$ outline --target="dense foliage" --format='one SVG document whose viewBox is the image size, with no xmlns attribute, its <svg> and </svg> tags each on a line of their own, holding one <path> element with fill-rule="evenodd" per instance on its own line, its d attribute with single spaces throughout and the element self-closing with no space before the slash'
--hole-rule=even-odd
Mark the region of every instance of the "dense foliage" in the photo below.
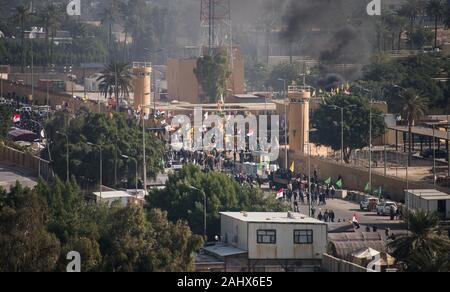
<svg viewBox="0 0 450 292">
<path fill-rule="evenodd" d="M 55 132 L 67 133 L 69 140 L 70 166 L 70 175 L 75 177 L 82 186 L 95 184 L 99 182 L 100 159 L 98 147 L 88 146 L 88 142 L 102 146 L 103 174 L 103 184 L 109 186 L 115 186 L 115 178 L 117 174 L 117 184 L 127 179 L 134 188 L 135 169 L 134 162 L 124 159 L 121 155 L 132 157 L 138 160 L 139 173 L 142 173 L 143 162 L 142 143 L 142 130 L 134 117 L 129 117 L 124 114 L 116 113 L 109 116 L 90 112 L 80 113 L 73 119 L 64 112 L 58 112 L 47 128 L 48 134 L 55 143 L 51 146 L 54 171 L 62 178 L 66 178 L 66 139 Z M 147 171 L 148 177 L 155 177 L 161 169 L 162 153 L 162 143 L 151 134 L 146 133 L 146 149 Z M 117 165 L 117 173 L 114 172 Z"/>
<path fill-rule="evenodd" d="M 447 235 L 441 233 L 439 226 L 440 219 L 436 214 L 423 211 L 407 212 L 404 222 L 408 225 L 409 233 L 401 235 L 388 245 L 393 251 L 393 255 L 400 261 L 406 263 L 407 271 L 414 272 L 446 272 L 450 271 L 450 242 Z"/>
<path fill-rule="evenodd" d="M 365 67 L 363 71 L 363 79 L 365 86 L 374 90 L 377 94 L 376 99 L 385 100 L 389 103 L 392 112 L 400 112 L 403 105 L 401 97 L 402 93 L 397 86 L 405 88 L 413 88 L 421 95 L 429 100 L 431 108 L 442 109 L 449 108 L 450 84 L 447 82 L 440 82 L 437 78 L 447 78 L 450 71 L 450 58 L 435 54 L 420 54 L 420 55 L 409 57 L 405 59 L 387 59 L 380 62 L 375 62 Z"/>
<path fill-rule="evenodd" d="M 344 160 L 348 163 L 351 154 L 354 149 L 360 149 L 369 145 L 370 115 L 370 104 L 368 98 L 358 95 L 347 95 L 343 94 L 331 97 L 326 100 L 326 104 L 321 106 L 314 114 L 312 122 L 314 127 L 317 131 L 311 132 L 311 138 L 314 143 L 331 147 L 334 150 L 341 150 L 341 110 L 336 107 L 344 108 Z M 372 138 L 374 139 L 384 134 L 386 132 L 384 118 L 381 111 L 373 107 L 372 110 Z"/>
<path fill-rule="evenodd" d="M 146 213 L 142 207 L 132 205 L 125 207 L 116 204 L 109 208 L 107 206 L 88 203 L 83 199 L 78 188 L 74 182 L 64 184 L 58 180 L 51 187 L 42 182 L 34 189 L 23 188 L 18 184 L 8 193 L 3 190 L 0 193 L 0 272 L 43 271 L 65 271 L 68 263 L 66 256 L 69 251 L 78 251 L 81 256 L 81 270 L 85 272 L 102 271 L 144 272 L 149 271 L 193 271 L 192 253 L 202 245 L 201 237 L 193 235 L 187 225 L 183 222 L 170 223 L 166 213 L 156 209 L 151 209 Z"/>
<path fill-rule="evenodd" d="M 231 74 L 229 67 L 228 59 L 226 54 L 222 52 L 217 52 L 212 55 L 204 56 L 198 59 L 197 66 L 194 70 L 195 75 L 202 87 L 204 94 L 203 98 L 205 102 L 210 102 L 215 103 L 227 94 L 227 81 Z"/>
<path fill-rule="evenodd" d="M 258 189 L 253 189 L 246 185 L 242 186 L 234 180 L 225 174 L 214 172 L 204 173 L 198 167 L 191 165 L 187 165 L 180 171 L 169 176 L 169 179 L 164 190 L 154 190 L 148 198 L 149 205 L 156 208 L 160 208 L 168 212 L 170 220 L 175 221 L 182 219 L 187 221 L 192 230 L 196 234 L 203 234 L 204 199 L 203 194 L 206 194 L 207 204 L 207 234 L 210 239 L 216 235 L 220 234 L 220 216 L 219 212 L 226 211 L 287 211 L 287 208 L 280 202 L 276 200 L 274 194 L 268 195 L 263 193 Z"/>
</svg>

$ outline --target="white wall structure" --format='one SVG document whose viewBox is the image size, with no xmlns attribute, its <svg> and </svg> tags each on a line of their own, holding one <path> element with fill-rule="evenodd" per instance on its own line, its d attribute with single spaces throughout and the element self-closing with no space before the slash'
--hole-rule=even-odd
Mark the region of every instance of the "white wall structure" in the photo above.
<svg viewBox="0 0 450 292">
<path fill-rule="evenodd" d="M 221 215 L 221 238 L 223 243 L 248 251 L 248 259 L 253 260 L 322 260 L 322 254 L 326 252 L 327 238 L 327 225 L 323 222 L 298 213 L 257 213 L 235 212 L 223 212 Z"/>
<path fill-rule="evenodd" d="M 409 190 L 405 191 L 405 201 L 408 209 L 417 210 L 422 210 L 430 212 L 437 212 L 441 217 L 441 218 L 446 220 L 450 219 L 450 195 L 436 190 L 428 189 L 420 189 L 416 190 Z"/>
</svg>

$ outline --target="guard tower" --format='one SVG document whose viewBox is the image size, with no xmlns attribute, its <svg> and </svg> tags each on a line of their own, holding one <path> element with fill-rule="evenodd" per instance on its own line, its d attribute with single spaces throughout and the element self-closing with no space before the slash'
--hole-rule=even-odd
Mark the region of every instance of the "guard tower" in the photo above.
<svg viewBox="0 0 450 292">
<path fill-rule="evenodd" d="M 309 121 L 310 123 L 309 114 L 309 104 L 311 97 L 311 91 L 309 87 L 303 86 L 292 85 L 288 87 L 289 109 L 288 119 L 289 123 L 289 149 L 296 152 L 302 153 L 306 153 L 307 149 L 307 145 L 309 142 Z"/>
<path fill-rule="evenodd" d="M 151 109 L 151 79 L 152 67 L 151 63 L 147 62 L 133 62 L 133 78 L 134 100 L 134 110 L 141 111 L 143 105 L 144 108 L 144 113 L 149 116 Z"/>
</svg>

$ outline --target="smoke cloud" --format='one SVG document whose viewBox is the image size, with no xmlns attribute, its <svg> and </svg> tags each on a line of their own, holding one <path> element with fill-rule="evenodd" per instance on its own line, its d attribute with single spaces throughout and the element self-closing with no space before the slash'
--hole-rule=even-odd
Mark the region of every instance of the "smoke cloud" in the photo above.
<svg viewBox="0 0 450 292">
<path fill-rule="evenodd" d="M 368 2 L 359 0 L 291 0 L 286 9 L 284 14 L 283 21 L 284 25 L 281 40 L 293 47 L 294 53 L 309 56 L 319 60 L 323 63 L 328 64 L 366 64 L 368 61 L 373 49 L 373 42 L 376 37 L 375 26 L 375 18 L 367 15 L 366 8 Z"/>
</svg>

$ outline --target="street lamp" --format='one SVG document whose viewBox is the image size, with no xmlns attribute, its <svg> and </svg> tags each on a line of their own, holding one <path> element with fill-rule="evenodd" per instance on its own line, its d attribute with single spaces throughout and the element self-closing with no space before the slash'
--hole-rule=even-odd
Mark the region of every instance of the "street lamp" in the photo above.
<svg viewBox="0 0 450 292">
<path fill-rule="evenodd" d="M 156 99 L 157 91 L 156 72 L 154 66 L 156 62 L 154 58 L 155 54 L 157 54 L 164 51 L 164 48 L 160 48 L 156 50 L 153 51 L 148 48 L 145 48 L 143 49 L 149 53 L 153 68 L 152 69 L 152 73 L 153 77 L 152 77 L 154 84 L 154 94 L 153 101 L 154 113 L 156 116 Z"/>
<path fill-rule="evenodd" d="M 121 155 L 121 157 L 129 160 L 133 160 L 135 164 L 135 184 L 136 196 L 138 192 L 138 164 L 137 159 L 125 155 Z M 145 196 L 145 193 L 144 194 Z"/>
<path fill-rule="evenodd" d="M 346 107 L 342 107 L 335 105 L 331 105 L 327 107 L 329 107 L 333 109 L 340 109 L 341 113 L 341 163 L 344 163 L 344 109 L 350 108 L 352 107 L 356 107 L 356 105 L 350 105 Z"/>
<path fill-rule="evenodd" d="M 285 168 L 287 171 L 288 167 L 288 153 L 287 146 L 288 148 L 287 135 L 287 94 L 286 83 L 286 79 L 279 78 L 278 81 L 279 81 L 283 82 L 284 94 L 285 115 L 284 131 L 285 137 Z"/>
<path fill-rule="evenodd" d="M 206 224 L 207 206 L 207 200 L 205 192 L 204 193 L 203 189 L 199 189 L 190 185 L 189 184 L 188 188 L 195 191 L 201 192 L 204 198 L 204 236 L 206 239 L 207 229 Z"/>
<path fill-rule="evenodd" d="M 367 93 L 370 93 L 370 97 L 369 104 L 370 102 L 369 127 L 369 193 L 373 192 L 372 191 L 372 107 L 374 102 L 373 99 L 373 90 L 370 90 L 359 85 L 360 84 L 355 84 L 356 87 L 363 91 Z"/>
<path fill-rule="evenodd" d="M 308 149 L 308 186 L 309 200 L 309 204 L 308 209 L 309 215 L 307 216 L 311 217 L 312 200 L 311 187 L 311 142 L 310 144 L 308 139 L 308 143 L 305 143 L 305 147 L 306 145 Z M 308 131 L 308 136 L 310 132 L 311 131 Z"/>
<path fill-rule="evenodd" d="M 100 199 L 102 199 L 102 177 L 103 173 L 102 164 L 102 147 L 103 146 L 99 145 L 89 142 L 87 142 L 87 145 L 94 147 L 98 147 L 100 155 L 100 172 L 99 176 L 100 180 Z"/>
<path fill-rule="evenodd" d="M 144 105 L 144 96 L 142 96 L 141 114 L 142 124 L 142 133 L 143 153 L 143 179 L 144 195 L 146 195 L 147 191 L 147 171 L 146 152 L 146 148 L 145 129 L 145 108 L 147 108 L 151 106 L 149 105 Z M 152 93 L 145 93 L 145 95 L 149 95 Z"/>
<path fill-rule="evenodd" d="M 384 147 L 384 176 L 387 176 L 387 149 L 386 140 L 384 137 L 383 141 Z M 385 118 L 387 116 L 384 114 L 373 114 L 372 112 L 371 118 L 371 120 L 373 116 L 376 116 Z"/>
<path fill-rule="evenodd" d="M 436 189 L 437 178 L 436 169 L 436 144 L 435 129 L 436 125 L 434 124 L 432 125 L 433 131 L 433 180 L 434 188 Z"/>
<path fill-rule="evenodd" d="M 70 179 L 69 172 L 69 140 L 68 135 L 59 131 L 56 131 L 56 134 L 63 136 L 66 138 L 66 179 L 68 183 Z"/>
</svg>

